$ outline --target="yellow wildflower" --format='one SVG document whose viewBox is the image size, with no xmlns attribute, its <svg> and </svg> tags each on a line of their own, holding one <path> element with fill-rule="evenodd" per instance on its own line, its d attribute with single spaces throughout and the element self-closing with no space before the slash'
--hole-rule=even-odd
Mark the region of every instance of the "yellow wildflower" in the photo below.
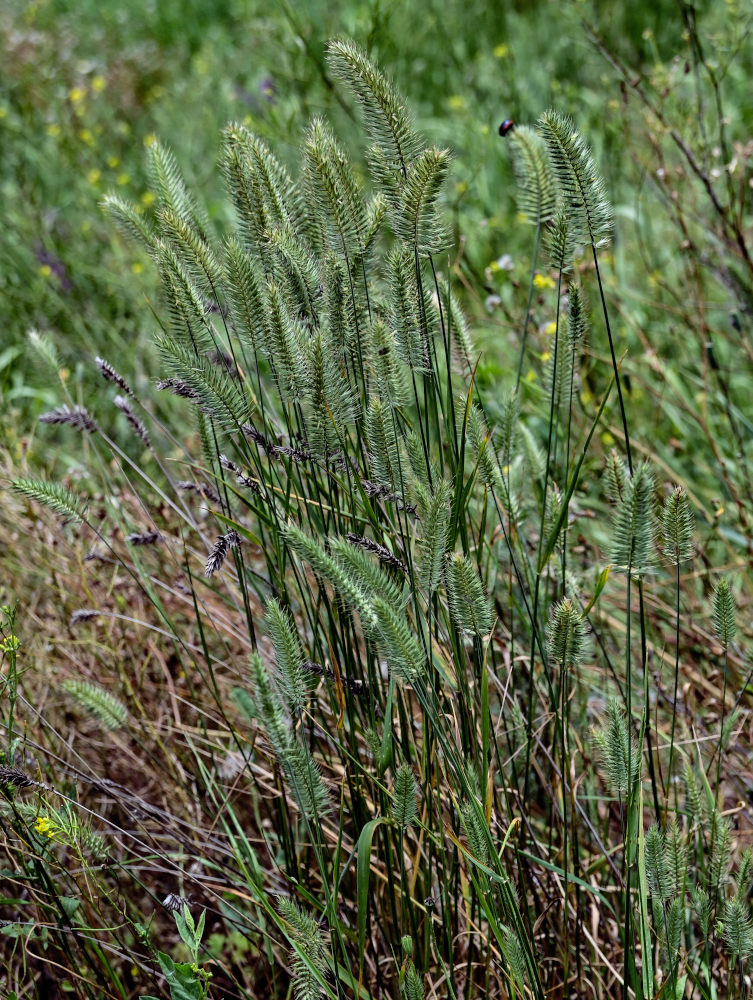
<svg viewBox="0 0 753 1000">
<path fill-rule="evenodd" d="M 48 277 L 52 274 L 52 269 L 48 264 L 44 264 L 39 267 L 38 272 L 41 276 Z"/>
<path fill-rule="evenodd" d="M 106 86 L 106 80 L 103 76 L 98 74 L 92 78 L 92 90 L 98 93 L 104 90 Z"/>
<path fill-rule="evenodd" d="M 610 447 L 614 445 L 615 441 L 613 436 L 610 432 L 606 431 L 601 434 L 601 441 L 606 447 Z"/>
<path fill-rule="evenodd" d="M 455 190 L 457 194 L 462 194 L 466 192 L 467 188 L 467 183 L 463 181 L 458 181 L 455 186 Z"/>
<path fill-rule="evenodd" d="M 141 196 L 140 202 L 146 207 L 150 206 L 154 203 L 155 199 L 154 193 L 150 191 L 145 191 Z"/>
<path fill-rule="evenodd" d="M 547 275 L 536 274 L 533 279 L 533 284 L 535 288 L 540 290 L 554 288 L 555 284 L 552 278 Z"/>
<path fill-rule="evenodd" d="M 509 54 L 509 49 L 508 45 L 504 43 L 499 43 L 493 50 L 493 54 L 495 58 L 500 59 L 504 58 Z"/>
<path fill-rule="evenodd" d="M 119 158 L 115 156 L 110 156 L 107 162 L 109 167 L 114 169 L 115 167 L 119 166 L 120 162 Z"/>
<path fill-rule="evenodd" d="M 84 128 L 79 133 L 79 137 L 83 142 L 91 147 L 95 146 L 96 144 L 95 138 L 90 129 Z"/>
<path fill-rule="evenodd" d="M 40 834 L 46 834 L 50 837 L 52 837 L 51 824 L 49 818 L 39 816 L 36 820 L 36 832 Z"/>
<path fill-rule="evenodd" d="M 101 177 L 101 173 L 99 169 L 93 168 L 88 172 L 87 177 L 88 183 L 95 186 Z"/>
<path fill-rule="evenodd" d="M 448 101 L 450 108 L 457 111 L 462 110 L 466 107 L 466 102 L 465 98 L 461 95 L 451 95 Z"/>
<path fill-rule="evenodd" d="M 145 146 L 150 147 L 154 145 L 157 141 L 156 134 L 150 133 L 145 136 L 143 141 Z"/>
<path fill-rule="evenodd" d="M 61 130 L 60 126 L 56 123 L 48 124 L 46 131 L 49 136 L 56 137 L 60 134 Z"/>
<path fill-rule="evenodd" d="M 553 336 L 556 332 L 557 326 L 556 322 L 552 321 L 545 326 L 543 332 L 549 336 Z"/>
<path fill-rule="evenodd" d="M 551 353 L 547 351 L 540 354 L 540 360 L 545 363 L 549 361 L 551 357 Z"/>
<path fill-rule="evenodd" d="M 129 174 L 124 172 L 117 175 L 116 179 L 116 183 L 120 186 L 125 186 L 130 182 L 131 178 Z"/>
<path fill-rule="evenodd" d="M 74 87 L 69 90 L 69 98 L 73 104 L 77 104 L 84 100 L 86 96 L 86 90 L 82 87 Z"/>
<path fill-rule="evenodd" d="M 136 261 L 131 265 L 131 269 L 134 274 L 140 274 L 143 270 L 143 265 L 140 261 Z"/>
</svg>

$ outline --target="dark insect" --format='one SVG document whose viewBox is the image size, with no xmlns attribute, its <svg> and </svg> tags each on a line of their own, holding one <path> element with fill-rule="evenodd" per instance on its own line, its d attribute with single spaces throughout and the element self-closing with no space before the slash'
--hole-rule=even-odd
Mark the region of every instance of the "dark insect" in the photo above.
<svg viewBox="0 0 753 1000">
<path fill-rule="evenodd" d="M 514 128 L 515 124 L 512 119 L 505 119 L 499 127 L 499 135 L 503 137 L 505 136 Z"/>
</svg>

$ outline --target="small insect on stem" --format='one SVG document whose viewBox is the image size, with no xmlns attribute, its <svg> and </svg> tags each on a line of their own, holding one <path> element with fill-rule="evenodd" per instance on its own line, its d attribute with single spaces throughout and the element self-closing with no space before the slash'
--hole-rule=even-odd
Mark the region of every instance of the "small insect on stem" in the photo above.
<svg viewBox="0 0 753 1000">
<path fill-rule="evenodd" d="M 511 119 L 506 119 L 499 125 L 499 135 L 503 137 L 507 136 L 510 131 L 515 127 L 515 122 Z"/>
</svg>

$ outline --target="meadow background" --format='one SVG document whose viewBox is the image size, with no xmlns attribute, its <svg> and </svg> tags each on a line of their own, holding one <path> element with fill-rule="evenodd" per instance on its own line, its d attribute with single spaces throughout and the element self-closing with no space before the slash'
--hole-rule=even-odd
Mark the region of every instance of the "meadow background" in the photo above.
<svg viewBox="0 0 753 1000">
<path fill-rule="evenodd" d="M 518 891 L 548 996 L 593 995 L 678 995 L 747 995 L 753 931 L 749 910 L 724 910 L 725 902 L 747 904 L 753 807 L 750 629 L 753 486 L 751 199 L 753 195 L 753 13 L 746 3 L 424 2 L 261 4 L 248 0 L 106 3 L 44 1 L 5 4 L 0 12 L 0 183 L 4 220 L 0 242 L 0 477 L 0 582 L 4 766 L 21 768 L 37 788 L 5 774 L 0 902 L 0 991 L 4 996 L 204 996 L 206 979 L 171 980 L 156 951 L 213 971 L 210 996 L 354 994 L 337 976 L 302 983 L 319 962 L 314 932 L 297 911 L 278 915 L 255 899 L 247 925 L 236 910 L 258 891 L 296 895 L 288 876 L 301 862 L 292 832 L 283 833 L 278 852 L 258 846 L 282 820 L 265 797 L 284 785 L 278 768 L 254 759 L 247 788 L 242 747 L 227 734 L 264 714 L 237 694 L 243 670 L 209 680 L 168 638 L 181 629 L 193 654 L 204 644 L 192 582 L 161 552 L 131 574 L 78 526 L 62 529 L 54 514 L 3 488 L 18 477 L 56 481 L 87 498 L 101 525 L 114 501 L 125 523 L 145 521 L 133 473 L 145 450 L 126 412 L 116 413 L 94 358 L 103 358 L 125 377 L 175 444 L 201 455 L 179 399 L 153 390 L 164 369 L 154 342 L 165 321 L 159 270 L 142 248 L 124 238 L 100 205 L 108 192 L 129 200 L 149 219 L 160 205 L 147 166 L 155 142 L 169 147 L 218 239 L 233 230 L 233 209 L 218 165 L 223 127 L 234 120 L 257 134 L 293 172 L 309 119 L 325 114 L 360 179 L 367 175 L 361 117 L 324 57 L 328 38 L 349 37 L 362 45 L 399 88 L 425 140 L 453 154 L 440 205 L 451 237 L 435 261 L 465 311 L 478 365 L 473 378 L 491 425 L 505 421 L 504 395 L 517 383 L 522 329 L 531 310 L 518 394 L 526 476 L 534 483 L 547 444 L 557 276 L 540 258 L 532 275 L 533 229 L 521 208 L 509 142 L 496 131 L 502 119 L 533 124 L 549 107 L 571 117 L 593 152 L 614 212 L 614 238 L 599 260 L 635 456 L 652 461 L 657 494 L 681 485 L 695 514 L 694 557 L 678 572 L 677 629 L 673 567 L 641 603 L 644 715 L 663 749 L 677 741 L 686 776 L 682 794 L 660 781 L 646 771 L 646 829 L 655 818 L 669 839 L 668 803 L 685 838 L 686 868 L 718 893 L 708 928 L 688 901 L 681 934 L 669 926 L 672 902 L 687 891 L 639 877 L 635 913 L 652 906 L 653 936 L 641 924 L 638 972 L 625 958 L 635 928 L 619 906 L 600 922 L 587 897 L 562 908 L 558 881 L 563 864 L 606 893 L 612 858 L 640 867 L 621 838 L 622 802 L 599 769 L 592 734 L 608 713 L 630 629 L 631 586 L 615 572 L 606 580 L 613 520 L 604 473 L 613 450 L 625 456 L 624 424 L 613 396 L 594 432 L 573 498 L 578 517 L 568 538 L 583 578 L 592 640 L 570 707 L 578 749 L 568 748 L 557 705 L 541 701 L 542 742 L 566 758 L 590 819 L 578 856 L 576 822 L 553 822 L 550 803 L 568 797 L 539 760 L 531 780 L 519 771 L 523 748 L 506 739 L 513 778 L 500 763 L 496 778 L 512 818 L 528 811 L 528 831 L 512 864 L 528 866 Z M 512 976 L 522 929 L 499 925 L 497 938 L 483 930 L 482 886 L 465 870 L 469 859 L 458 847 L 443 894 L 445 918 L 402 914 L 405 877 L 393 836 L 373 828 L 374 947 L 359 987 L 363 996 L 442 996 L 519 995 L 537 995 L 529 967 Z M 610 354 L 595 319 L 578 380 L 574 429 L 584 437 L 610 383 Z M 512 732 L 531 704 L 524 664 L 531 638 L 509 626 L 498 652 L 521 694 L 513 712 L 500 696 L 498 719 Z M 68 400 L 106 423 L 113 448 L 104 460 L 84 435 L 36 420 Z M 375 801 L 388 816 L 399 769 L 397 753 L 353 815 L 336 851 L 353 852 Z M 200 598 L 226 626 L 224 656 L 249 657 L 239 606 L 210 590 Z M 162 902 L 171 893 L 210 907 L 202 951 Z M 365 883 L 354 875 L 340 959 L 361 940 Z M 499 534 L 478 562 L 499 616 L 514 588 L 491 572 Z M 410 699 L 401 707 L 403 754 L 423 788 L 432 786 L 408 723 Z M 601 314 L 592 268 L 585 256 L 577 264 L 594 317 Z M 164 583 L 166 629 L 139 576 Z M 719 611 L 719 579 L 734 595 L 736 631 Z M 303 884 L 297 902 L 323 918 L 329 912 Z M 474 854 L 472 817 L 452 828 Z M 192 541 L 183 554 L 200 576 L 203 555 Z M 427 843 L 453 820 L 431 823 L 422 814 Z M 324 694 L 326 723 L 335 728 L 337 700 Z M 672 677 L 677 653 L 680 707 L 673 710 Z M 93 625 L 75 614 L 94 607 L 106 615 Z M 476 646 L 467 667 L 483 689 Z M 195 516 L 201 533 L 216 535 L 201 508 Z M 531 493 L 532 508 L 547 494 L 547 477 Z M 422 834 L 406 848 L 408 856 L 427 850 Z M 169 524 L 169 503 L 155 501 L 154 510 Z M 486 506 L 469 511 L 486 532 Z M 107 539 L 123 552 L 122 524 Z M 650 939 L 655 979 L 644 978 Z M 451 974 L 438 962 L 457 948 Z M 233 822 L 215 820 L 230 805 Z"/>
</svg>

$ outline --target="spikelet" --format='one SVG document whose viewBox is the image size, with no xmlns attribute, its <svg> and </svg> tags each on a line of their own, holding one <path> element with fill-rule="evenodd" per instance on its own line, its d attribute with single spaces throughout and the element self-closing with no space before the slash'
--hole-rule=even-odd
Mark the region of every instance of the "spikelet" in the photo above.
<svg viewBox="0 0 753 1000">
<path fill-rule="evenodd" d="M 27 478 L 17 478 L 11 482 L 11 489 L 18 494 L 45 506 L 64 519 L 64 522 L 80 522 L 84 520 L 86 507 L 82 500 L 61 485 Z"/>
<path fill-rule="evenodd" d="M 282 608 L 277 600 L 271 599 L 267 605 L 265 621 L 273 643 L 282 692 L 288 707 L 294 719 L 302 715 L 307 698 L 303 667 L 303 652 L 298 633 L 287 610 Z"/>
<path fill-rule="evenodd" d="M 448 541 L 450 514 L 451 487 L 446 480 L 440 480 L 432 493 L 425 487 L 419 484 L 416 488 L 417 507 L 422 529 L 418 545 L 418 581 L 428 595 L 432 595 L 439 585 Z"/>
<path fill-rule="evenodd" d="M 392 794 L 392 813 L 396 823 L 403 830 L 414 822 L 417 817 L 417 797 L 419 790 L 413 771 L 407 764 L 403 764 L 397 769 Z"/>
<path fill-rule="evenodd" d="M 667 864 L 665 836 L 657 825 L 653 824 L 645 834 L 645 857 L 646 871 L 650 888 L 653 895 L 662 902 L 669 900 L 674 893 L 673 881 Z"/>
<path fill-rule="evenodd" d="M 726 650 L 733 640 L 736 633 L 735 608 L 735 603 L 726 577 L 720 577 L 715 585 L 714 594 L 713 611 L 714 629 L 717 637 Z"/>
<path fill-rule="evenodd" d="M 354 93 L 362 108 L 365 123 L 373 142 L 381 155 L 384 170 L 399 173 L 405 177 L 421 146 L 407 109 L 393 86 L 359 46 L 348 40 L 334 40 L 328 44 L 328 61 L 336 77 L 346 83 Z"/>
<path fill-rule="evenodd" d="M 753 952 L 753 923 L 751 919 L 750 908 L 746 900 L 736 895 L 725 903 L 723 913 L 723 937 L 732 957 L 733 962 L 737 961 L 744 962 Z"/>
<path fill-rule="evenodd" d="M 120 395 L 116 395 L 114 401 L 115 405 L 125 416 L 128 423 L 146 447 L 150 448 L 151 444 L 149 435 L 145 425 L 135 413 L 127 399 Z"/>
<path fill-rule="evenodd" d="M 595 733 L 595 739 L 600 748 L 607 782 L 612 786 L 615 792 L 624 798 L 632 789 L 640 774 L 641 757 L 639 748 L 635 739 L 629 731 L 628 723 L 617 701 L 613 698 L 608 701 L 606 718 L 601 729 Z"/>
<path fill-rule="evenodd" d="M 370 401 L 366 413 L 366 424 L 371 462 L 372 475 L 375 480 L 393 492 L 401 486 L 400 466 L 398 448 L 391 410 L 383 402 L 379 397 L 373 396 Z"/>
<path fill-rule="evenodd" d="M 210 552 L 206 562 L 205 571 L 205 577 L 210 577 L 221 568 L 230 550 L 240 544 L 241 540 L 240 535 L 233 529 L 222 536 L 218 536 L 217 541 Z"/>
<path fill-rule="evenodd" d="M 547 147 L 541 136 L 532 127 L 525 125 L 519 125 L 511 132 L 509 147 L 512 153 L 513 165 L 517 185 L 516 192 L 518 209 L 530 224 L 538 226 L 550 221 L 553 217 L 557 206 L 557 186 Z"/>
<path fill-rule="evenodd" d="M 287 925 L 286 932 L 294 947 L 290 954 L 291 971 L 293 982 L 293 993 L 295 1000 L 319 1000 L 322 995 L 322 983 L 327 972 L 327 950 L 323 935 L 316 920 L 303 912 L 294 901 L 282 896 L 277 896 L 276 903 L 278 912 Z"/>
<path fill-rule="evenodd" d="M 675 565 L 692 558 L 692 537 L 694 524 L 693 513 L 685 489 L 681 486 L 676 486 L 670 495 L 665 501 L 662 520 L 663 534 L 663 547 L 665 555 Z"/>
<path fill-rule="evenodd" d="M 108 381 L 112 382 L 120 388 L 127 396 L 134 397 L 134 393 L 130 386 L 122 375 L 120 375 L 110 363 L 100 357 L 96 357 L 95 362 L 103 378 Z"/>
<path fill-rule="evenodd" d="M 566 597 L 552 607 L 547 625 L 547 645 L 549 657 L 567 670 L 576 666 L 582 661 L 586 639 L 586 626 L 582 615 L 575 606 L 570 598 Z"/>
<path fill-rule="evenodd" d="M 38 418 L 41 423 L 52 424 L 67 424 L 83 432 L 90 433 L 96 433 L 98 429 L 96 422 L 84 407 L 77 405 L 72 407 L 64 405 L 43 414 Z"/>
<path fill-rule="evenodd" d="M 635 468 L 632 476 L 626 475 L 623 491 L 617 502 L 611 562 L 617 567 L 635 577 L 641 577 L 649 571 L 653 562 L 654 522 L 654 478 L 649 464 L 644 462 Z"/>
<path fill-rule="evenodd" d="M 487 635 L 491 630 L 493 622 L 493 614 L 490 600 L 479 577 L 475 566 L 468 557 L 460 553 L 451 553 L 447 561 L 447 587 L 450 610 L 456 626 L 461 632 L 468 632 L 479 637 Z"/>
<path fill-rule="evenodd" d="M 558 183 L 563 203 L 568 206 L 571 225 L 577 232 L 576 242 L 587 241 L 596 248 L 608 245 L 613 225 L 612 210 L 605 193 L 603 180 L 597 168 L 590 149 L 575 129 L 572 120 L 550 109 L 540 118 L 538 124 L 548 148 L 552 164 Z"/>
<path fill-rule="evenodd" d="M 113 730 L 123 728 L 129 715 L 125 706 L 120 700 L 97 684 L 79 679 L 70 679 L 65 681 L 62 686 L 85 709 L 108 729 Z"/>
</svg>

